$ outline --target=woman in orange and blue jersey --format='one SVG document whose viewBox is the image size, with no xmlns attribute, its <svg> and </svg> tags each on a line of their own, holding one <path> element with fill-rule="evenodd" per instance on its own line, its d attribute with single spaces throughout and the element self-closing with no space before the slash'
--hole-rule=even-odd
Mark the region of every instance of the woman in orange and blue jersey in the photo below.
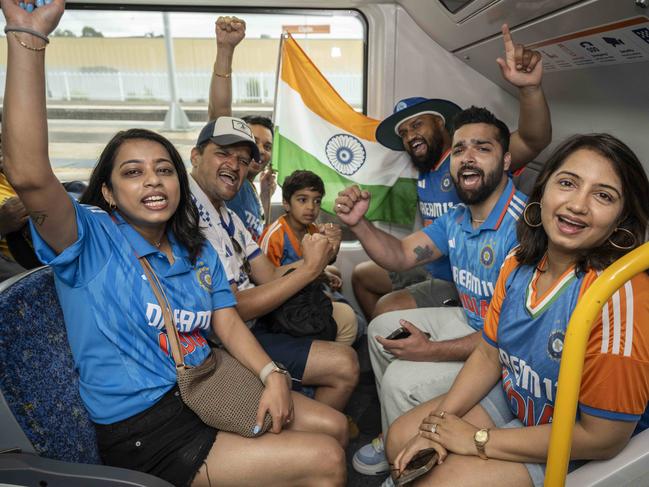
<svg viewBox="0 0 649 487">
<path fill-rule="evenodd" d="M 574 136 L 562 144 L 549 159 L 537 181 L 517 230 L 520 245 L 511 252 L 503 265 L 484 325 L 483 340 L 467 361 L 448 393 L 417 407 L 398 419 L 388 431 L 387 451 L 397 477 L 420 449 L 434 448 L 439 455 L 438 466 L 425 476 L 421 485 L 504 485 L 543 485 L 560 361 L 566 327 L 577 303 L 601 270 L 644 241 L 649 213 L 642 203 L 649 191 L 649 183 L 639 160 L 625 144 L 608 134 Z M 586 354 L 571 456 L 572 460 L 606 459 L 619 453 L 633 434 L 648 427 L 649 371 L 649 277 L 644 272 L 625 283 L 604 306 L 591 332 Z"/>
</svg>

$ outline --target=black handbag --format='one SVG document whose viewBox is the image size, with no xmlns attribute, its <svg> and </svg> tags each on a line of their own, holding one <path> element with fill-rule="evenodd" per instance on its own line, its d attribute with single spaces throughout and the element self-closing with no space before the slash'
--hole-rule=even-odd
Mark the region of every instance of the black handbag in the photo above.
<svg viewBox="0 0 649 487">
<path fill-rule="evenodd" d="M 311 337 L 317 339 L 331 341 L 335 340 L 337 333 L 337 326 L 333 316 L 333 307 L 331 299 L 324 292 L 323 284 L 320 280 L 316 280 L 305 287 L 273 311 L 261 318 L 261 322 L 273 333 L 284 333 L 296 337 Z M 284 275 L 293 271 L 295 269 L 289 269 Z"/>
</svg>

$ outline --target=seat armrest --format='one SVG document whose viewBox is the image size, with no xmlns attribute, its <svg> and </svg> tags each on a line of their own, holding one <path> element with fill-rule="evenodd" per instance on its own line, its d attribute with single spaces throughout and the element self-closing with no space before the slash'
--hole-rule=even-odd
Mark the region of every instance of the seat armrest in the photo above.
<svg viewBox="0 0 649 487">
<path fill-rule="evenodd" d="M 64 485 L 68 487 L 86 487 L 90 485 L 94 487 L 173 487 L 170 483 L 146 473 L 108 466 L 72 463 L 68 463 L 44 458 L 29 453 L 6 453 L 0 455 L 0 483 L 22 485 Z"/>
<path fill-rule="evenodd" d="M 645 430 L 631 439 L 626 447 L 614 458 L 604 461 L 592 461 L 569 474 L 566 479 L 566 487 L 615 487 L 649 485 L 649 430 Z"/>
</svg>

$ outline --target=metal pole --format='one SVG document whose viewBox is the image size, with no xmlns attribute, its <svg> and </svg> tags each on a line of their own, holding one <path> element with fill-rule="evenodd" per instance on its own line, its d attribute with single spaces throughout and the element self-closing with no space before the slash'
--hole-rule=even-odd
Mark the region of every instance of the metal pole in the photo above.
<svg viewBox="0 0 649 487">
<path fill-rule="evenodd" d="M 166 114 L 163 126 L 163 130 L 170 131 L 186 131 L 190 130 L 190 125 L 187 116 L 178 102 L 177 89 L 173 43 L 171 35 L 168 12 L 162 12 L 163 19 L 165 46 L 167 58 L 168 76 L 169 91 L 170 97 L 169 108 Z"/>
</svg>

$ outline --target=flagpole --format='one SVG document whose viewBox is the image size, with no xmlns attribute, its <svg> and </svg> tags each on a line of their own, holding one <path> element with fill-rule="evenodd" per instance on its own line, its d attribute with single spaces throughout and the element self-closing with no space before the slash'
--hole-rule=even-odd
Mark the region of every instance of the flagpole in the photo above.
<svg viewBox="0 0 649 487">
<path fill-rule="evenodd" d="M 278 91 L 281 72 L 282 58 L 282 54 L 283 46 L 285 39 L 288 34 L 286 32 L 282 32 L 280 39 L 276 74 L 275 85 L 274 97 L 273 110 L 272 117 L 273 125 L 275 124 L 277 109 L 278 101 Z M 269 210 L 264 216 L 266 226 L 270 224 L 271 215 Z M 273 171 L 272 164 L 272 159 L 269 165 L 269 169 Z M 274 127 L 274 134 L 278 133 Z"/>
</svg>

